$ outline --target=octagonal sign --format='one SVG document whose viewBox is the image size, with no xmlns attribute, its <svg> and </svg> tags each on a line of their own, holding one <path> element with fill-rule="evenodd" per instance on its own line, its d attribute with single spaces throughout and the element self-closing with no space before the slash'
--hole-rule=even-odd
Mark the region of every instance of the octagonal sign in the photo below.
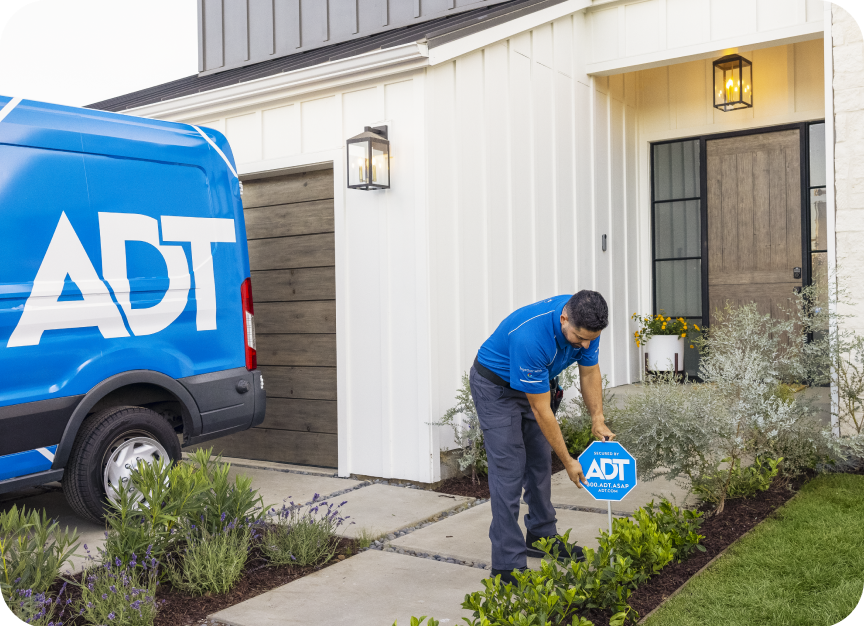
<svg viewBox="0 0 864 628">
<path fill-rule="evenodd" d="M 593 441 L 578 458 L 586 479 L 584 486 L 595 500 L 621 501 L 637 484 L 636 462 L 634 457 L 626 451 L 620 443 L 613 441 Z"/>
</svg>

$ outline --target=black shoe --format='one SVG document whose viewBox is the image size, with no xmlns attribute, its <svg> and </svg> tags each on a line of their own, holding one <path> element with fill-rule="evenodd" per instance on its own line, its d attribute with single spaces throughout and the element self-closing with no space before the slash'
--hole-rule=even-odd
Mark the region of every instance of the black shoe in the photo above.
<svg viewBox="0 0 864 628">
<path fill-rule="evenodd" d="M 516 579 L 513 575 L 512 571 L 517 571 L 521 573 L 525 569 L 518 569 L 510 570 L 491 569 L 491 578 L 495 578 L 496 576 L 500 575 L 501 579 L 500 581 L 502 585 L 506 584 L 510 584 L 514 586 L 518 586 Z"/>
<path fill-rule="evenodd" d="M 556 547 L 558 550 L 558 560 L 562 562 L 568 562 L 574 560 L 577 562 L 581 562 L 585 560 L 583 549 L 579 546 L 571 545 L 569 552 L 567 547 L 560 539 L 556 539 L 551 549 L 553 556 Z M 543 558 L 546 554 L 541 550 L 537 549 L 532 545 L 537 541 L 546 537 L 540 537 L 535 535 L 528 531 L 526 535 L 526 545 L 527 555 L 532 557 Z"/>
</svg>

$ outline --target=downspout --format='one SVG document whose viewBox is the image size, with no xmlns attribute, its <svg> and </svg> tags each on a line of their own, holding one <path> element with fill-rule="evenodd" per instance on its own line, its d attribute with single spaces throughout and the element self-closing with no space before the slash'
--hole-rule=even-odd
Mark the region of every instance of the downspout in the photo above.
<svg viewBox="0 0 864 628">
<path fill-rule="evenodd" d="M 823 23 L 824 32 L 823 41 L 824 50 L 825 138 L 826 171 L 827 231 L 829 235 L 827 260 L 829 283 L 836 280 L 836 227 L 835 170 L 834 149 L 835 123 L 833 91 L 833 50 L 832 27 L 832 3 L 824 2 Z M 835 384 L 835 373 L 831 373 L 831 413 L 832 431 L 835 436 L 840 436 L 838 389 Z M 829 325 L 836 326 L 837 305 L 836 299 L 829 299 Z M 830 336 L 834 335 L 837 329 L 830 329 Z"/>
</svg>

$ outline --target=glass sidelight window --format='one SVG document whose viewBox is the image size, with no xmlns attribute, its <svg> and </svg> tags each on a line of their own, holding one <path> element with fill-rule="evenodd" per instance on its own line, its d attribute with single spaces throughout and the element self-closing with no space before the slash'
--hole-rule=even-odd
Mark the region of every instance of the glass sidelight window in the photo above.
<svg viewBox="0 0 864 628">
<path fill-rule="evenodd" d="M 827 286 L 828 273 L 827 262 L 828 237 L 827 226 L 826 166 L 825 147 L 825 127 L 824 122 L 809 124 L 808 133 L 808 213 L 810 276 L 811 282 L 817 282 Z"/>
<path fill-rule="evenodd" d="M 652 241 L 654 290 L 654 313 L 662 312 L 673 318 L 682 317 L 698 325 L 702 325 L 703 284 L 702 277 L 702 248 L 700 150 L 700 140 L 687 140 L 652 145 Z M 695 375 L 698 368 L 698 352 L 686 343 L 684 356 L 685 370 L 691 375 Z"/>
</svg>

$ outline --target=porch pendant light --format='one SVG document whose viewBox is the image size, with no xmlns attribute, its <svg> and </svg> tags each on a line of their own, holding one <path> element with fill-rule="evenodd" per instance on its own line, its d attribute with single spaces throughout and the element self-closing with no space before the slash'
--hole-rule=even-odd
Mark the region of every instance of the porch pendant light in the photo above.
<svg viewBox="0 0 864 628">
<path fill-rule="evenodd" d="M 347 160 L 348 188 L 363 190 L 390 189 L 390 183 L 388 126 L 373 127 L 365 126 L 364 132 L 347 140 Z"/>
<path fill-rule="evenodd" d="M 753 106 L 752 83 L 752 63 L 738 54 L 731 54 L 718 59 L 713 63 L 714 71 L 714 107 L 724 111 L 731 111 Z"/>
</svg>

